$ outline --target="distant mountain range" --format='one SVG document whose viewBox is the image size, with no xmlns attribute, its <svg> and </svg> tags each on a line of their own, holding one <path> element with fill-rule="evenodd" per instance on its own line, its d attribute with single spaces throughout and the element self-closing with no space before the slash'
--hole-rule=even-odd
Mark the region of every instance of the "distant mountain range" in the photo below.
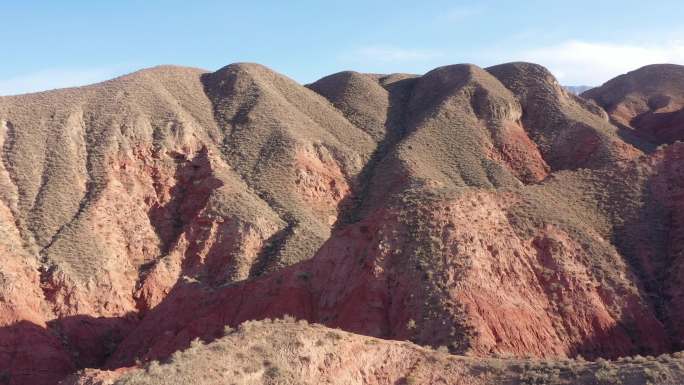
<svg viewBox="0 0 684 385">
<path fill-rule="evenodd" d="M 581 85 L 579 86 L 563 86 L 563 88 L 567 91 L 576 95 L 577 95 L 596 87 L 592 86 Z"/>
</svg>

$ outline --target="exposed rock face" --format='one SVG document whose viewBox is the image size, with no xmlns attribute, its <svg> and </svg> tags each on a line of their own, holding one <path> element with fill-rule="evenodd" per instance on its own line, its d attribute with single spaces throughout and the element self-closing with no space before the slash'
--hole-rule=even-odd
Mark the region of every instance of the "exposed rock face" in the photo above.
<svg viewBox="0 0 684 385">
<path fill-rule="evenodd" d="M 619 120 L 623 106 L 605 111 L 594 103 L 567 93 L 544 67 L 526 63 L 511 63 L 484 69 L 471 65 L 442 66 L 422 76 L 337 73 L 304 87 L 257 64 L 233 64 L 212 73 L 179 67 L 158 67 L 88 87 L 0 98 L 0 140 L 3 150 L 0 166 L 0 250 L 6 257 L 0 269 L 0 380 L 13 384 L 51 384 L 80 368 L 120 368 L 166 358 L 198 337 L 208 341 L 222 336 L 225 325 L 286 314 L 364 335 L 445 347 L 455 354 L 598 358 L 663 353 L 684 347 L 684 312 L 681 189 L 682 145 L 674 144 L 647 155 L 644 139 L 623 141 L 628 128 L 668 141 L 675 130 L 637 116 L 678 108 L 676 89 L 647 79 L 622 93 L 632 100 L 646 94 L 648 110 L 633 108 L 629 120 Z M 663 67 L 669 79 L 677 75 L 678 67 Z"/>
<path fill-rule="evenodd" d="M 629 235 L 638 246 L 635 253 L 637 265 L 650 291 L 658 298 L 655 304 L 660 317 L 664 320 L 671 334 L 673 348 L 677 350 L 684 349 L 684 331 L 683 327 L 684 301 L 684 289 L 681 284 L 684 272 L 682 268 L 684 261 L 682 242 L 684 234 L 684 209 L 682 205 L 682 196 L 684 192 L 682 162 L 684 158 L 684 144 L 676 143 L 658 150 L 646 165 L 652 172 L 648 182 L 648 193 L 651 198 L 649 210 L 642 213 L 644 221 L 631 229 Z M 661 213 L 662 219 L 654 226 L 647 221 L 654 213 Z"/>
<path fill-rule="evenodd" d="M 287 314 L 362 334 L 398 340 L 410 339 L 431 346 L 447 346 L 454 352 L 487 355 L 492 353 L 557 357 L 581 355 L 615 357 L 643 352 L 659 353 L 668 350 L 663 326 L 654 316 L 628 268 L 614 249 L 608 247 L 603 257 L 612 271 L 594 270 L 593 255 L 562 229 L 552 226 L 534 229 L 531 237 L 520 236 L 511 222 L 509 207 L 523 198 L 512 194 L 468 193 L 455 200 L 425 201 L 414 210 L 398 206 L 378 213 L 333 235 L 312 260 L 259 279 L 219 289 L 210 289 L 198 284 L 171 292 L 168 302 L 152 311 L 133 334 L 122 344 L 110 363 L 111 367 L 132 365 L 134 358 L 159 359 L 168 356 L 177 346 L 187 346 L 194 336 L 212 340 L 226 324 L 234 326 L 244 321 Z M 585 235 L 590 242 L 606 243 L 599 235 L 592 233 Z M 606 280 L 605 275 L 614 275 L 617 281 Z"/>
<path fill-rule="evenodd" d="M 51 310 L 49 305 L 44 299 L 40 286 L 39 261 L 23 249 L 21 237 L 15 226 L 11 210 L 2 202 L 0 206 L 0 255 L 4 256 L 0 270 L 0 380 L 6 383 L 26 383 L 45 384 L 54 383 L 55 378 L 64 377 L 75 369 L 69 355 L 58 338 L 46 330 L 47 322 L 51 317 Z"/>
</svg>

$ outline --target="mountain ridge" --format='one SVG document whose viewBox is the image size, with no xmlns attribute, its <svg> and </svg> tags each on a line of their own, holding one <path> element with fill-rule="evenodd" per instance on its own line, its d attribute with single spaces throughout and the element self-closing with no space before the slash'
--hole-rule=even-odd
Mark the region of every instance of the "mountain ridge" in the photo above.
<svg viewBox="0 0 684 385">
<path fill-rule="evenodd" d="M 676 142 L 677 87 L 628 91 L 630 100 L 652 101 L 644 114 L 668 113 L 667 120 L 638 116 L 625 120 L 622 107 L 609 108 L 603 92 L 615 92 L 609 82 L 578 97 L 565 91 L 549 71 L 532 63 L 511 63 L 485 68 L 464 64 L 439 67 L 423 75 L 338 73 L 304 86 L 257 63 L 235 63 L 214 71 L 163 65 L 90 86 L 0 98 L 0 136 L 3 152 L 0 174 L 0 221 L 5 235 L 0 245 L 7 255 L 3 287 L 0 370 L 14 383 L 48 384 L 81 368 L 120 368 L 166 358 L 198 337 L 209 342 L 244 321 L 287 315 L 365 335 L 444 347 L 453 353 L 478 356 L 615 358 L 639 354 L 654 355 L 682 350 L 684 331 L 679 316 L 684 313 L 684 288 L 677 283 L 684 266 L 680 253 L 679 165 L 684 149 Z M 658 151 L 645 147 L 665 126 Z M 637 136 L 640 141 L 624 140 L 625 131 Z M 32 295 L 19 295 L 17 286 Z"/>
</svg>

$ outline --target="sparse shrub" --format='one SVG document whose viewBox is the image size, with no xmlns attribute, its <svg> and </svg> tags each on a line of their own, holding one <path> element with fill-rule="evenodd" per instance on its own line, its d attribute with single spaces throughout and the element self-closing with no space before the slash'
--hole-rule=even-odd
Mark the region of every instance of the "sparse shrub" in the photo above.
<svg viewBox="0 0 684 385">
<path fill-rule="evenodd" d="M 606 366 L 598 369 L 594 374 L 595 379 L 598 385 L 620 385 L 622 382 L 619 377 L 619 374 L 616 368 L 608 366 Z"/>
<path fill-rule="evenodd" d="M 268 366 L 266 370 L 265 371 L 264 375 L 272 379 L 279 377 L 281 372 L 279 368 L 275 366 Z"/>
<path fill-rule="evenodd" d="M 159 362 L 155 360 L 153 360 L 147 365 L 146 370 L 148 373 L 153 374 L 159 374 L 161 371 L 161 367 Z"/>
<path fill-rule="evenodd" d="M 404 378 L 404 383 L 407 385 L 415 385 L 419 384 L 419 379 L 412 375 L 409 375 Z"/>
<path fill-rule="evenodd" d="M 196 338 L 192 340 L 190 346 L 192 348 L 198 348 L 202 346 L 203 344 L 203 342 L 198 338 Z"/>
<path fill-rule="evenodd" d="M 326 335 L 327 337 L 333 340 L 338 340 L 342 339 L 342 335 L 339 333 L 335 331 L 330 331 L 326 333 Z"/>
<path fill-rule="evenodd" d="M 227 336 L 235 332 L 235 329 L 229 325 L 225 325 L 223 331 L 223 335 L 226 336 Z"/>
</svg>

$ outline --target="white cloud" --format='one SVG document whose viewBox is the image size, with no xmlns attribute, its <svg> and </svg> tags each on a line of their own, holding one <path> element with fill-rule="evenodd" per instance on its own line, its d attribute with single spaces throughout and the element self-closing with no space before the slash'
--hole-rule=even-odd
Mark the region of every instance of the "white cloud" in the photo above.
<svg viewBox="0 0 684 385">
<path fill-rule="evenodd" d="M 516 59 L 533 62 L 543 65 L 550 69 L 561 83 L 571 85 L 600 85 L 606 81 L 619 75 L 636 69 L 648 64 L 665 63 L 684 64 L 684 41 L 673 41 L 660 44 L 647 45 L 643 44 L 620 44 L 589 42 L 572 40 L 553 45 L 524 51 Z"/>
<path fill-rule="evenodd" d="M 35 92 L 60 88 L 79 86 L 95 83 L 110 79 L 125 72 L 124 68 L 91 68 L 87 69 L 49 69 L 38 71 L 0 80 L 0 95 L 14 95 L 24 93 Z"/>
<path fill-rule="evenodd" d="M 427 50 L 407 49 L 389 46 L 366 46 L 358 49 L 348 54 L 343 56 L 344 59 L 359 63 L 370 63 L 374 64 L 381 63 L 404 62 L 419 62 L 432 60 L 443 56 L 442 52 Z"/>
</svg>

